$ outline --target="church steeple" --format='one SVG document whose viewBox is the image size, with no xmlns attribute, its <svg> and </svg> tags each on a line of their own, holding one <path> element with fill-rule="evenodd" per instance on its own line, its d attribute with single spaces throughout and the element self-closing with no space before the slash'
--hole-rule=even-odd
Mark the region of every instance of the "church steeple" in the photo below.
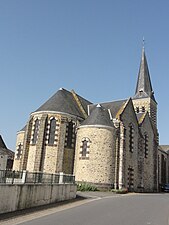
<svg viewBox="0 0 169 225">
<path fill-rule="evenodd" d="M 148 112 L 150 117 L 152 121 L 155 126 L 157 125 L 157 103 L 155 99 L 154 94 L 151 83 L 150 77 L 147 60 L 146 58 L 144 46 L 143 45 L 141 61 L 139 71 L 136 89 L 135 94 L 133 98 L 133 102 L 136 114 L 137 113 L 143 113 Z"/>
<path fill-rule="evenodd" d="M 144 46 L 143 46 L 142 50 L 142 54 L 140 66 L 139 71 L 137 83 L 134 99 L 137 98 L 144 98 L 149 97 L 153 100 L 155 101 L 154 93 L 152 87 L 150 77 L 148 66 L 147 60 L 146 58 Z"/>
</svg>

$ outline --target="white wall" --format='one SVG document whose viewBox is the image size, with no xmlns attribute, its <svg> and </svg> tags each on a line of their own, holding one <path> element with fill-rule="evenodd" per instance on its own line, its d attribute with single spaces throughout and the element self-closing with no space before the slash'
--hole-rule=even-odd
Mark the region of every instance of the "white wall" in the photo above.
<svg viewBox="0 0 169 225">
<path fill-rule="evenodd" d="M 76 197 L 76 189 L 77 189 L 75 184 L 56 184 L 52 185 L 48 184 L 31 184 L 17 185 L 13 185 L 1 184 L 0 187 L 0 214 L 14 211 L 33 207 L 57 202 L 66 200 L 73 199 Z"/>
</svg>

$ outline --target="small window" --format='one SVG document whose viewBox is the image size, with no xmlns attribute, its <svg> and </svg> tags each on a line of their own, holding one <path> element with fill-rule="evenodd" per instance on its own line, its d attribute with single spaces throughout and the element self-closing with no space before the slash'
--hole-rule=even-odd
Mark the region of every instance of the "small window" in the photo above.
<svg viewBox="0 0 169 225">
<path fill-rule="evenodd" d="M 83 142 L 82 149 L 82 157 L 86 157 L 87 151 L 87 140 L 83 140 L 85 141 L 81 141 Z"/>
<path fill-rule="evenodd" d="M 89 159 L 89 155 L 90 141 L 88 138 L 83 138 L 81 144 L 80 159 Z"/>
</svg>

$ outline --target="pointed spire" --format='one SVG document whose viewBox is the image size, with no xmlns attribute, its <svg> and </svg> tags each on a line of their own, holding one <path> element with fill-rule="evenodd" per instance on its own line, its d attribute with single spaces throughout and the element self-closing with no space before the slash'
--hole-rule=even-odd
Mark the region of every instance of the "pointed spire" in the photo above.
<svg viewBox="0 0 169 225">
<path fill-rule="evenodd" d="M 144 44 L 143 45 L 141 60 L 139 72 L 138 77 L 137 83 L 136 90 L 134 98 L 138 98 L 151 97 L 155 102 L 154 94 L 151 83 L 149 71 L 146 57 L 145 52 Z M 143 43 L 144 43 L 144 39 L 143 38 Z"/>
</svg>

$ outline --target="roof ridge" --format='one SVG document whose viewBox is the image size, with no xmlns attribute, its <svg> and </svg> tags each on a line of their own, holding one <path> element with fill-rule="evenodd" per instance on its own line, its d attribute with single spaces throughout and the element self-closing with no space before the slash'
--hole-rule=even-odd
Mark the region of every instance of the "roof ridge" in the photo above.
<svg viewBox="0 0 169 225">
<path fill-rule="evenodd" d="M 77 95 L 74 90 L 71 90 L 71 92 L 73 96 L 73 97 L 75 100 L 80 110 L 84 116 L 84 118 L 88 118 L 86 117 L 88 116 L 83 107 Z"/>
</svg>

